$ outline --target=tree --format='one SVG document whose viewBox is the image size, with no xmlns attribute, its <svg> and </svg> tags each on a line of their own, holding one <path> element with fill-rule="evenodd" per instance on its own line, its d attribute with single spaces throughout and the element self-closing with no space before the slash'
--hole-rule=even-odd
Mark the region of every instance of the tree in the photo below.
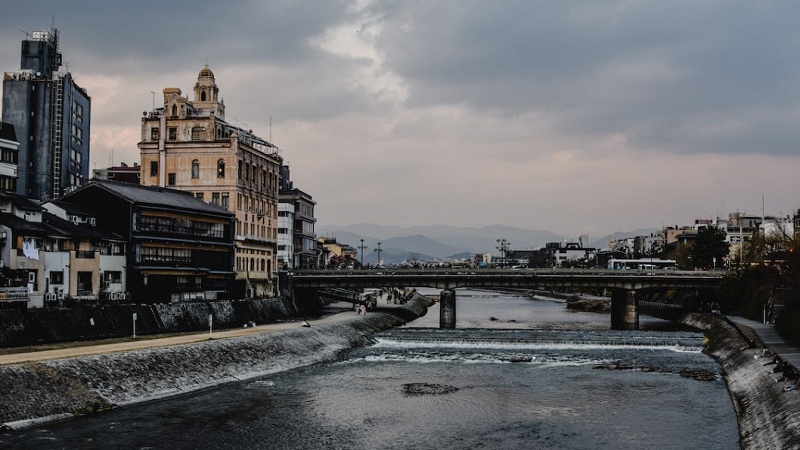
<svg viewBox="0 0 800 450">
<path fill-rule="evenodd" d="M 710 268 L 714 266 L 716 261 L 721 267 L 723 258 L 728 256 L 730 244 L 725 242 L 726 234 L 725 230 L 714 227 L 709 227 L 700 230 L 697 234 L 692 252 L 692 262 L 695 267 Z"/>
</svg>

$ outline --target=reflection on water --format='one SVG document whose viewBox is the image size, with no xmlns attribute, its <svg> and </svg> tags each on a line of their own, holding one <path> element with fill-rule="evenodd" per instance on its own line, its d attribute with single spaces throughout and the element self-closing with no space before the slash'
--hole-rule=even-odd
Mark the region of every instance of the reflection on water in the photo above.
<svg viewBox="0 0 800 450">
<path fill-rule="evenodd" d="M 702 335 L 690 331 L 651 331 L 668 327 L 663 321 L 641 318 L 650 331 L 610 331 L 608 315 L 565 311 L 564 304 L 499 294 L 458 291 L 458 330 L 438 330 L 438 309 L 408 326 L 377 334 L 373 346 L 349 350 L 339 362 L 316 366 L 182 398 L 117 410 L 109 413 L 1 436 L 0 443 L 10 448 L 186 448 L 299 449 L 318 448 L 413 449 L 534 448 L 567 449 L 647 449 L 680 448 L 727 449 L 738 447 L 738 432 L 734 413 L 717 365 L 700 351 Z M 680 375 L 687 370 L 710 372 L 712 381 L 698 381 Z"/>
</svg>

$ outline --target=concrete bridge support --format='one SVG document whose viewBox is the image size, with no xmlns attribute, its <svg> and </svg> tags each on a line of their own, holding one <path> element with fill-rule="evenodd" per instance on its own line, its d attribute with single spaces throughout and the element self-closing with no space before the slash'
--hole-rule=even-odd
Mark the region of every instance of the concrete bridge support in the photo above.
<svg viewBox="0 0 800 450">
<path fill-rule="evenodd" d="M 440 329 L 456 329 L 456 298 L 455 291 L 451 289 L 443 290 L 440 295 Z"/>
<path fill-rule="evenodd" d="M 639 330 L 639 322 L 638 303 L 635 290 L 621 289 L 617 288 L 612 290 L 612 300 L 611 325 L 613 330 Z"/>
</svg>

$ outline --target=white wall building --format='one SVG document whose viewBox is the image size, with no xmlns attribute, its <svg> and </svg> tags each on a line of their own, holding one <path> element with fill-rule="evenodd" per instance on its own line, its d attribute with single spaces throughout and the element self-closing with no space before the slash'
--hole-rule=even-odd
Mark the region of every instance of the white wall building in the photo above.
<svg viewBox="0 0 800 450">
<path fill-rule="evenodd" d="M 277 245 L 277 263 L 278 269 L 284 268 L 289 269 L 293 269 L 293 253 L 294 255 L 293 233 L 295 209 L 294 204 L 282 202 L 278 204 L 278 222 Z"/>
</svg>

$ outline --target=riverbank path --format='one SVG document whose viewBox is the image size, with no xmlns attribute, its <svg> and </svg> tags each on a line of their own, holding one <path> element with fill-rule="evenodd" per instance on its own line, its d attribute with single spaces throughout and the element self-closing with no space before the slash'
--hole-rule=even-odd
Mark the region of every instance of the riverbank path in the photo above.
<svg viewBox="0 0 800 450">
<path fill-rule="evenodd" d="M 69 347 L 37 351 L 27 347 L 24 351 L 0 355 L 0 365 L 16 364 L 95 355 L 195 343 L 215 339 L 224 339 L 247 335 L 273 332 L 304 327 L 301 320 L 296 321 L 265 324 L 247 328 L 226 329 L 212 332 L 192 333 L 156 338 L 143 336 L 135 339 L 129 338 L 123 341 L 104 344 L 99 344 L 95 341 L 87 341 L 68 343 Z M 312 326 L 352 319 L 360 316 L 354 311 L 349 309 L 315 320 L 307 320 Z M 387 305 L 383 308 L 391 308 L 395 305 Z"/>
<path fill-rule="evenodd" d="M 739 316 L 727 316 L 727 318 L 739 326 L 745 326 L 752 329 L 766 347 L 789 363 L 797 369 L 800 369 L 800 348 L 790 344 L 780 336 L 776 329 L 774 324 L 767 323 L 767 324 L 757 321 L 750 320 Z"/>
</svg>

